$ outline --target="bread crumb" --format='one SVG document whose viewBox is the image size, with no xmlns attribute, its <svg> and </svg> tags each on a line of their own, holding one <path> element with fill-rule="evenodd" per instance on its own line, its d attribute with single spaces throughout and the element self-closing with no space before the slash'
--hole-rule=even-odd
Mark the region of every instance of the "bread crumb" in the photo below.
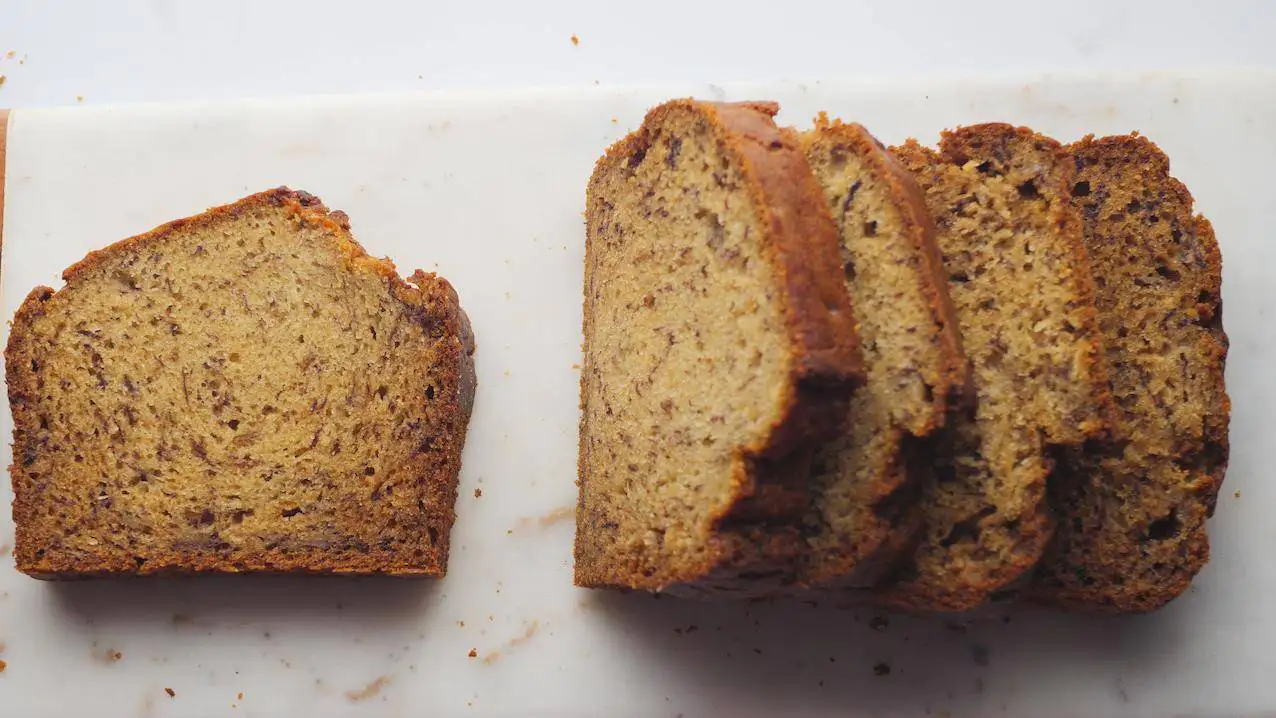
<svg viewBox="0 0 1276 718">
<path fill-rule="evenodd" d="M 1234 493 L 1234 498 L 1240 499 L 1241 495 L 1241 491 L 1237 489 Z"/>
<path fill-rule="evenodd" d="M 482 492 L 481 488 L 475 488 L 473 493 L 474 497 L 475 498 L 479 498 L 482 496 Z"/>
<path fill-rule="evenodd" d="M 123 656 L 122 652 L 117 650 L 109 648 L 101 651 L 94 650 L 92 653 L 93 657 L 107 664 L 112 664 L 121 660 Z"/>
<path fill-rule="evenodd" d="M 469 651 L 468 656 L 470 658 L 476 658 L 478 657 L 477 648 L 473 648 Z"/>
<path fill-rule="evenodd" d="M 570 39 L 574 46 L 579 46 L 580 42 L 579 37 L 573 33 Z"/>
<path fill-rule="evenodd" d="M 385 686 L 392 681 L 391 677 L 383 675 L 377 678 L 363 688 L 357 691 L 351 690 L 346 692 L 347 699 L 352 702 L 357 702 L 377 696 Z"/>
<path fill-rule="evenodd" d="M 618 118 L 616 117 L 612 117 L 611 119 L 611 123 L 614 124 L 618 124 Z"/>
<path fill-rule="evenodd" d="M 5 60 L 13 59 L 16 55 L 16 50 L 9 50 L 5 55 Z"/>
<path fill-rule="evenodd" d="M 890 675 L 892 670 L 890 664 L 883 662 L 878 662 L 873 668 L 875 675 L 881 677 Z"/>
<path fill-rule="evenodd" d="M 240 691 L 237 695 L 237 699 L 242 701 L 244 697 L 244 693 Z"/>
<path fill-rule="evenodd" d="M 76 95 L 76 102 L 81 104 L 84 100 L 84 96 L 82 95 Z"/>
<path fill-rule="evenodd" d="M 7 79 L 5 75 L 1 74 L 0 75 L 0 87 L 2 87 L 6 81 Z"/>
<path fill-rule="evenodd" d="M 176 694 L 174 690 L 170 686 L 163 689 L 170 698 L 175 698 Z"/>
<path fill-rule="evenodd" d="M 574 370 L 578 370 L 582 368 L 580 364 L 578 363 L 573 363 L 570 367 Z"/>
</svg>

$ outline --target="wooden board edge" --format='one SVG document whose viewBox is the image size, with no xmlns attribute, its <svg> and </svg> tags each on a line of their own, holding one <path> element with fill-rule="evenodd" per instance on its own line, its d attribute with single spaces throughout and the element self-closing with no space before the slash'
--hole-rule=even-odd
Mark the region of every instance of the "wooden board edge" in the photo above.
<svg viewBox="0 0 1276 718">
<path fill-rule="evenodd" d="M 10 110 L 0 109 L 0 262 L 3 257 L 4 235 L 5 195 L 6 172 L 7 162 L 6 152 L 8 128 L 10 116 Z"/>
</svg>

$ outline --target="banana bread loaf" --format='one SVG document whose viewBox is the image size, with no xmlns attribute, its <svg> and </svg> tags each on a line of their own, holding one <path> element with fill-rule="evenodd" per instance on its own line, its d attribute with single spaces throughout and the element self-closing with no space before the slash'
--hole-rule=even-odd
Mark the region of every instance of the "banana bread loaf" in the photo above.
<svg viewBox="0 0 1276 718">
<path fill-rule="evenodd" d="M 839 230 L 843 271 L 859 326 L 868 380 L 852 398 L 845 432 L 815 453 L 811 501 L 806 528 L 809 548 L 799 578 L 804 585 L 850 587 L 871 585 L 913 542 L 921 520 L 916 471 L 910 471 L 906 450 L 917 451 L 912 439 L 925 437 L 943 424 L 946 408 L 965 388 L 967 370 L 931 219 L 914 178 L 861 126 L 818 117 L 814 129 L 803 134 L 803 146 Z"/>
<path fill-rule="evenodd" d="M 1210 556 L 1205 521 L 1212 514 L 1227 464 L 1229 404 L 1223 380 L 1228 341 L 1222 327 L 1221 256 L 1210 222 L 1193 212 L 1193 198 L 1185 186 L 1169 175 L 1169 159 L 1156 145 L 1141 136 L 1084 139 L 1068 148 L 1077 171 L 1070 195 L 1084 219 L 1086 245 L 1094 266 L 1099 318 L 1117 415 L 1109 448 L 1076 454 L 1052 493 L 1060 524 L 1032 585 L 1032 598 L 1068 607 L 1124 612 L 1152 611 L 1182 593 Z"/>
<path fill-rule="evenodd" d="M 787 579 L 800 544 L 810 449 L 839 430 L 851 389 L 862 375 L 855 327 L 838 258 L 837 235 L 820 190 L 793 133 L 776 128 L 773 103 L 718 104 L 679 99 L 651 109 L 639 130 L 612 146 L 596 166 L 587 191 L 584 330 L 575 579 L 579 586 L 632 588 L 716 595 L 753 595 Z"/>
<path fill-rule="evenodd" d="M 5 355 L 9 398 L 14 417 L 13 508 L 18 569 L 39 578 L 59 578 L 187 572 L 288 572 L 441 576 L 446 569 L 460 458 L 475 387 L 472 334 L 456 295 L 446 280 L 419 272 L 406 284 L 388 261 L 370 258 L 350 235 L 347 216 L 329 211 L 313 196 L 284 188 L 252 196 L 112 245 L 65 270 L 63 289 L 36 288 L 18 310 Z"/>
<path fill-rule="evenodd" d="M 916 174 L 938 228 L 937 236 L 964 345 L 973 370 L 974 407 L 955 413 L 945 431 L 946 446 L 924 488 L 925 533 L 912 559 L 878 597 L 883 603 L 907 608 L 956 611 L 973 608 L 1003 589 L 1018 585 L 1040 556 L 1053 529 L 1045 496 L 1054 447 L 1078 445 L 1104 431 L 1111 408 L 1102 367 L 1090 271 L 1085 255 L 1079 219 L 1069 201 L 1073 170 L 1059 144 L 1027 129 L 992 123 L 945 132 L 938 153 L 911 142 L 895 150 L 898 157 Z"/>
</svg>

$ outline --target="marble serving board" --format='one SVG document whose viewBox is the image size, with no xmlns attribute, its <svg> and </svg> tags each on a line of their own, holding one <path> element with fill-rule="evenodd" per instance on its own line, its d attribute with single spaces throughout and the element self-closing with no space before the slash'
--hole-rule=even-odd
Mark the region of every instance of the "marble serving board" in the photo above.
<svg viewBox="0 0 1276 718">
<path fill-rule="evenodd" d="M 33 285 L 60 285 L 59 272 L 94 248 L 258 190 L 284 184 L 310 191 L 350 215 L 356 235 L 372 254 L 393 257 L 401 271 L 438 270 L 455 284 L 477 332 L 479 391 L 466 449 L 449 576 L 438 582 L 250 577 L 49 584 L 21 576 L 12 567 L 13 528 L 6 509 L 0 515 L 0 716 L 915 716 L 1276 716 L 1276 612 L 1270 608 L 1276 587 L 1276 482 L 1268 481 L 1262 451 L 1276 418 L 1276 337 L 1269 324 L 1276 281 L 1276 210 L 1267 175 L 1276 164 L 1276 75 L 1259 71 L 1217 70 L 1136 75 L 864 83 L 820 82 L 299 98 L 229 104 L 16 110 L 9 115 L 3 162 L 3 313 L 7 319 Z M 993 119 L 1023 123 L 1063 140 L 1139 129 L 1162 145 L 1216 228 L 1224 257 L 1225 324 L 1232 341 L 1227 381 L 1234 401 L 1231 467 L 1211 530 L 1214 558 L 1187 594 L 1156 615 L 1126 618 L 1063 615 L 1012 607 L 967 624 L 790 603 L 718 605 L 585 591 L 571 587 L 584 186 L 596 158 L 655 102 L 686 94 L 711 99 L 777 99 L 783 123 L 804 124 L 819 110 L 862 122 L 888 144 L 913 136 L 932 141 L 944 127 Z M 8 410 L 0 412 L 0 435 L 12 431 Z"/>
</svg>

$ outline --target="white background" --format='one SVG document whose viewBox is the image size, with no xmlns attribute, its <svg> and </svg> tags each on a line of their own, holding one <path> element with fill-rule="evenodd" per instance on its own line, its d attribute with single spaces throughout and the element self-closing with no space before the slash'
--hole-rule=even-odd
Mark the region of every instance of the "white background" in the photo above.
<svg viewBox="0 0 1276 718">
<path fill-rule="evenodd" d="M 1207 65 L 1276 65 L 1276 3 L 1265 0 L 1162 1 L 1072 0 L 1065 2 L 955 0 L 809 3 L 745 0 L 731 2 L 563 0 L 488 2 L 384 2 L 353 0 L 177 2 L 173 0 L 75 1 L 4 0 L 0 5 L 0 55 L 14 49 L 16 58 L 0 61 L 0 107 L 88 104 L 473 87 L 584 86 L 592 84 L 798 80 L 814 74 L 825 78 L 936 75 L 1030 75 L 1060 71 L 1177 68 Z"/>
<path fill-rule="evenodd" d="M 1272 165 L 1276 93 L 1222 80 L 1028 84 L 969 81 L 1097 71 L 1276 65 L 1276 2 L 837 2 L 826 6 L 738 2 L 718 11 L 687 2 L 394 5 L 369 2 L 47 3 L 0 0 L 0 107 L 84 105 L 438 89 L 568 86 L 584 91 L 460 99 L 447 94 L 152 110 L 96 109 L 17 115 L 11 149 L 5 290 L 14 297 L 101 243 L 269 184 L 293 181 L 350 213 L 368 249 L 453 278 L 479 330 L 481 386 L 463 477 L 451 575 L 437 584 L 315 582 L 294 579 L 46 586 L 0 566 L 1 715 L 450 715 L 858 715 L 1259 716 L 1276 708 L 1270 647 L 1276 640 L 1276 567 L 1267 557 L 1276 533 L 1268 508 L 1276 503 L 1265 444 L 1276 417 L 1276 341 L 1270 341 L 1273 212 L 1264 169 Z M 572 500 L 577 320 L 538 324 L 539 319 L 579 310 L 579 190 L 600 147 L 637 122 L 643 107 L 673 92 L 753 97 L 731 82 L 758 82 L 799 123 L 820 107 L 862 118 L 889 142 L 959 121 L 1012 116 L 1063 138 L 1142 127 L 1165 145 L 1224 241 L 1234 409 L 1232 466 L 1212 531 L 1216 556 L 1189 594 L 1153 617 L 1111 620 L 1029 612 L 957 630 L 939 621 L 897 619 L 876 631 L 865 615 L 794 606 L 712 606 L 569 589 L 570 522 L 540 523 Z M 829 80 L 901 77 L 898 87 L 839 88 Z M 348 698 L 380 675 L 394 679 L 368 701 Z M 514 204 L 497 214 L 480 201 L 490 194 Z M 609 91 L 621 83 L 653 85 L 646 92 Z M 879 660 L 895 668 L 889 679 L 873 674 Z M 421 214 L 432 218 L 424 237 L 415 235 Z"/>
</svg>

